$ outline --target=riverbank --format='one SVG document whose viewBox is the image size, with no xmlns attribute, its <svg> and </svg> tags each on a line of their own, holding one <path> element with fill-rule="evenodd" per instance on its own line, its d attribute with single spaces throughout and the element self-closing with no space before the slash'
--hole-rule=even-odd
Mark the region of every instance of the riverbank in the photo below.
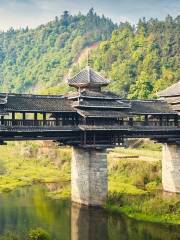
<svg viewBox="0 0 180 240">
<path fill-rule="evenodd" d="M 51 161 L 49 157 L 45 154 L 40 157 L 37 151 L 38 146 L 31 144 L 26 145 L 28 146 L 28 151 L 25 144 L 22 146 L 19 144 L 10 144 L 6 146 L 0 147 L 0 189 L 0 193 L 7 192 L 14 190 L 19 187 L 31 185 L 37 183 L 51 183 L 70 182 L 70 159 L 68 158 L 70 154 L 68 149 L 61 149 L 61 153 L 58 156 L 59 161 L 57 165 L 55 162 Z M 25 148 L 25 153 L 23 152 Z"/>
<path fill-rule="evenodd" d="M 153 149 L 149 145 L 136 149 L 115 149 L 115 151 L 110 154 L 109 159 L 109 194 L 108 201 L 105 207 L 108 211 L 123 213 L 130 217 L 135 219 L 153 222 L 173 224 L 180 224 L 180 195 L 169 193 L 165 193 L 162 191 L 161 178 L 161 152 L 158 146 Z"/>
<path fill-rule="evenodd" d="M 161 179 L 161 150 L 159 145 L 152 147 L 147 145 L 137 149 L 126 149 L 118 148 L 108 154 L 109 181 L 109 194 L 107 203 L 105 209 L 111 212 L 121 212 L 132 218 L 148 221 L 175 224 L 180 224 L 180 196 L 176 196 L 172 194 L 165 194 L 162 192 Z M 50 150 L 51 156 L 43 155 L 37 159 L 35 156 L 38 156 L 36 146 L 32 146 L 33 151 L 31 155 L 27 157 L 23 156 L 19 151 L 17 154 L 17 146 L 13 144 L 12 145 L 1 147 L 0 166 L 0 192 L 6 192 L 22 186 L 31 185 L 35 183 L 64 183 L 58 188 L 48 190 L 48 196 L 55 199 L 70 199 L 70 170 L 71 150 L 62 148 Z M 54 157 L 52 157 L 52 151 L 55 151 Z M 59 160 L 57 165 L 57 159 Z"/>
</svg>

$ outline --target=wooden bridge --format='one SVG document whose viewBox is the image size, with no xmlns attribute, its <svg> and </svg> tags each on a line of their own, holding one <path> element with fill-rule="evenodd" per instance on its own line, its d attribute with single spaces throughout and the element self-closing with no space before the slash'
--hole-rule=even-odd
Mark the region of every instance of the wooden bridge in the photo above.
<svg viewBox="0 0 180 240">
<path fill-rule="evenodd" d="M 160 93 L 161 100 L 128 100 L 107 91 L 101 91 L 101 88 L 107 86 L 109 82 L 89 67 L 88 66 L 68 81 L 69 85 L 77 89 L 77 92 L 71 92 L 62 96 L 53 96 L 22 94 L 0 94 L 0 143 L 4 145 L 4 141 L 41 140 L 52 140 L 57 142 L 61 145 L 69 145 L 74 147 L 74 161 L 72 161 L 72 177 L 72 183 L 74 187 L 73 196 L 73 201 L 96 205 L 101 204 L 107 193 L 107 172 L 98 170 L 99 168 L 107 170 L 106 161 L 101 160 L 106 158 L 105 149 L 124 145 L 124 139 L 131 138 L 150 138 L 156 141 L 177 146 L 180 144 L 180 119 L 179 114 L 180 110 L 179 103 L 180 89 L 178 90 L 179 83 L 173 88 L 176 89 L 175 96 L 171 86 L 169 97 L 167 91 Z M 106 185 L 95 188 L 92 187 L 93 184 L 88 183 L 95 196 L 94 200 L 90 199 L 89 192 L 89 188 L 82 191 L 86 176 L 92 172 L 98 172 L 98 177 L 94 177 L 96 182 L 101 181 L 103 178 Z M 88 165 L 84 166 L 84 170 L 80 169 L 84 164 L 84 158 L 88 158 L 94 165 L 96 169 Z M 101 165 L 98 167 L 96 162 L 93 163 L 92 157 L 98 156 Z M 79 180 L 77 176 L 77 167 L 82 176 Z M 180 192 L 179 182 L 175 189 Z M 171 185 L 170 190 L 173 190 Z"/>
</svg>

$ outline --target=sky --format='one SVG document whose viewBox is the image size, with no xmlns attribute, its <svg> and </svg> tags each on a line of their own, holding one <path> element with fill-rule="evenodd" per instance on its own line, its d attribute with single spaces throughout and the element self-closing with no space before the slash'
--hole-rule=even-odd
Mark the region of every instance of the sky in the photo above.
<svg viewBox="0 0 180 240">
<path fill-rule="evenodd" d="M 134 24 L 141 18 L 145 16 L 148 19 L 152 17 L 154 18 L 163 19 L 169 14 L 174 17 L 180 14 L 180 0 L 0 0 L 0 30 L 6 30 L 12 27 L 16 29 L 22 27 L 27 27 L 34 28 L 39 25 L 44 24 L 52 20 L 57 16 L 60 16 L 64 10 L 68 10 L 71 14 L 75 14 L 79 12 L 86 13 L 92 6 L 97 13 L 101 15 L 103 14 L 108 17 L 110 17 L 113 21 L 118 23 L 121 21 L 128 21 Z"/>
</svg>

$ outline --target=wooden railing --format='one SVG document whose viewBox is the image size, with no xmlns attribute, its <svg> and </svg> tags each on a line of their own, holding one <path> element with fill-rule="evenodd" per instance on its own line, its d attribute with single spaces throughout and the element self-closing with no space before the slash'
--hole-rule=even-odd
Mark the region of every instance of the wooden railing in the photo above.
<svg viewBox="0 0 180 240">
<path fill-rule="evenodd" d="M 19 120 L 5 119 L 1 121 L 0 120 L 0 125 L 12 127 L 13 126 L 18 126 L 41 127 L 48 127 L 67 126 L 72 126 L 79 125 L 74 122 L 70 120 L 66 120 L 62 121 L 58 120 Z M 180 128 L 180 121 L 151 121 L 131 121 L 130 119 L 130 121 L 108 122 L 103 122 L 82 123 L 80 122 L 79 124 L 94 126 L 102 126 L 104 125 L 119 126 L 117 125 L 122 126 L 141 127 L 172 127 L 179 126 Z"/>
<path fill-rule="evenodd" d="M 18 120 L 6 119 L 1 122 L 1 125 L 12 127 L 10 126 L 21 126 L 38 127 L 44 127 L 44 126 L 48 127 L 65 126 L 73 125 L 73 123 L 69 121 L 64 122 L 57 120 Z"/>
<path fill-rule="evenodd" d="M 120 123 L 120 125 L 130 126 L 134 126 L 136 127 L 140 126 L 147 127 L 145 126 L 149 127 L 147 126 L 152 127 L 161 127 L 165 126 L 164 127 L 170 126 L 174 127 L 172 126 L 180 126 L 180 122 L 178 121 L 179 122 L 171 121 L 154 121 L 150 120 L 152 121 L 125 121 Z"/>
<path fill-rule="evenodd" d="M 152 121 L 154 120 L 146 121 L 137 121 L 125 120 L 123 121 L 119 120 L 121 121 L 107 122 L 100 121 L 96 122 L 90 122 L 86 123 L 84 122 L 80 123 L 81 125 L 96 126 L 114 126 L 123 126 L 146 127 L 166 127 L 170 126 L 174 127 L 176 126 L 180 126 L 180 121 L 172 121 L 174 120 L 166 121 Z"/>
</svg>

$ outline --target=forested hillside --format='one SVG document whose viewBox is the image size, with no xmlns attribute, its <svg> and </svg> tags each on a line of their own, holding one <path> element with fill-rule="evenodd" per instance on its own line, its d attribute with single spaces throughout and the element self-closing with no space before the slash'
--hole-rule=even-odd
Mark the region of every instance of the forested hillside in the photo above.
<svg viewBox="0 0 180 240">
<path fill-rule="evenodd" d="M 151 98 L 156 96 L 156 92 L 180 80 L 180 16 L 174 19 L 169 15 L 163 22 L 156 19 L 144 20 L 140 20 L 136 27 L 132 26 L 128 23 L 122 23 L 118 26 L 109 19 L 104 17 L 98 17 L 92 8 L 86 15 L 79 14 L 73 17 L 66 10 L 62 16 L 47 24 L 32 30 L 26 29 L 17 30 L 11 29 L 7 32 L 0 33 L 0 91 L 53 93 L 57 94 L 66 91 L 67 86 L 64 80 L 70 73 L 73 74 L 79 71 L 88 62 L 82 61 L 79 65 L 79 60 L 86 47 L 93 46 L 90 56 L 90 62 L 93 68 L 100 72 L 111 80 L 110 89 L 115 92 L 123 96 L 133 98 Z"/>
<path fill-rule="evenodd" d="M 106 40 L 111 37 L 111 33 L 117 26 L 109 19 L 103 16 L 101 17 L 97 16 L 93 9 L 90 9 L 86 16 L 80 13 L 75 16 L 70 15 L 66 10 L 60 18 L 56 17 L 54 21 L 50 22 L 46 25 L 43 25 L 33 30 L 25 29 L 17 30 L 11 29 L 7 32 L 0 33 L 0 91 L 23 92 L 35 91 L 38 92 L 53 86 L 53 90 L 56 91 L 55 85 L 59 84 L 58 91 L 63 90 L 60 83 L 62 83 L 64 78 L 68 73 L 68 71 L 74 61 L 83 48 L 90 45 L 103 40 Z"/>
<path fill-rule="evenodd" d="M 110 88 L 115 92 L 122 94 L 122 96 L 128 96 L 131 98 L 150 98 L 155 97 L 156 92 L 180 80 L 180 16 L 174 19 L 169 15 L 164 21 L 159 21 L 156 19 L 152 19 L 148 21 L 144 19 L 140 20 L 136 28 L 133 27 L 127 23 L 123 25 L 122 24 L 120 29 L 114 31 L 110 40 L 102 42 L 91 56 L 93 67 L 99 71 L 102 71 L 108 78 L 112 79 Z"/>
</svg>

